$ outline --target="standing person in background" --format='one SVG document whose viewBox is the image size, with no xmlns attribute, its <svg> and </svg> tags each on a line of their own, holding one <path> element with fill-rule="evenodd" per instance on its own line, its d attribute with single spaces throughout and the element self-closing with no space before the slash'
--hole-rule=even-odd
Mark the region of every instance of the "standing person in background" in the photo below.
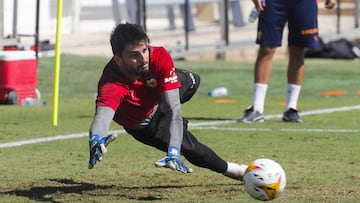
<svg viewBox="0 0 360 203">
<path fill-rule="evenodd" d="M 255 6 L 260 13 L 259 17 L 256 43 L 260 45 L 255 65 L 254 75 L 253 102 L 251 106 L 246 109 L 244 115 L 237 121 L 247 123 L 264 121 L 264 109 L 265 99 L 272 68 L 273 57 L 277 48 L 281 45 L 283 30 L 287 22 L 289 32 L 288 39 L 289 60 L 287 70 L 287 97 L 285 109 L 282 120 L 285 122 L 296 122 L 300 123 L 304 120 L 298 115 L 297 104 L 300 92 L 302 80 L 304 72 L 304 48 L 309 47 L 313 48 L 319 46 L 317 14 L 318 10 L 317 0 L 253 0 Z M 332 9 L 336 4 L 336 0 L 326 0 L 325 5 L 326 9 Z"/>
<path fill-rule="evenodd" d="M 113 135 L 108 135 L 108 130 L 112 119 L 121 126 L 139 142 L 166 152 L 165 157 L 155 162 L 156 167 L 165 167 L 185 173 L 189 173 L 193 171 L 180 160 L 181 154 L 194 165 L 208 169 L 235 179 L 241 180 L 247 166 L 231 162 L 226 162 L 211 149 L 197 140 L 195 136 L 187 129 L 188 121 L 182 117 L 180 104 L 189 100 L 195 93 L 199 85 L 200 77 L 188 71 L 175 69 L 173 61 L 167 50 L 163 47 L 149 45 L 150 41 L 148 36 L 141 26 L 127 23 L 118 25 L 111 34 L 110 41 L 114 57 L 106 64 L 98 84 L 98 91 L 95 114 L 90 128 L 89 139 L 89 148 L 90 152 L 89 169 L 93 168 L 98 161 L 102 160 L 102 156 L 107 152 L 106 145 L 117 137 Z M 139 152 L 140 156 L 144 152 Z"/>
</svg>

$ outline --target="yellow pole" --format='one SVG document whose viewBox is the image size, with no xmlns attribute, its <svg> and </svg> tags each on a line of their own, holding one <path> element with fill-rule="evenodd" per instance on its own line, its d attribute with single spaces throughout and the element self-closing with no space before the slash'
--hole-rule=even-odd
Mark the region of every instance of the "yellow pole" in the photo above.
<svg viewBox="0 0 360 203">
<path fill-rule="evenodd" d="M 58 122 L 58 110 L 59 90 L 59 86 L 60 66 L 60 52 L 61 34 L 61 30 L 62 10 L 62 0 L 58 0 L 57 13 L 57 20 L 56 35 L 55 54 L 54 70 L 54 74 L 53 97 L 53 103 L 52 122 L 53 126 L 57 126 Z"/>
</svg>

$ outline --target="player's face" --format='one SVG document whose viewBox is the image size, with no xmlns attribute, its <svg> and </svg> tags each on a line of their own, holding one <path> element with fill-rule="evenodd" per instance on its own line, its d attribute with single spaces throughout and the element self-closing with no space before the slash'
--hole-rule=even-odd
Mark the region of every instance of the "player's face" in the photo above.
<svg viewBox="0 0 360 203">
<path fill-rule="evenodd" d="M 126 72 L 127 74 L 135 76 L 141 76 L 147 74 L 149 71 L 149 53 L 148 42 L 145 40 L 141 40 L 136 44 L 132 44 L 127 46 L 120 56 L 115 56 L 118 57 L 118 65 L 121 66 L 122 70 Z"/>
</svg>

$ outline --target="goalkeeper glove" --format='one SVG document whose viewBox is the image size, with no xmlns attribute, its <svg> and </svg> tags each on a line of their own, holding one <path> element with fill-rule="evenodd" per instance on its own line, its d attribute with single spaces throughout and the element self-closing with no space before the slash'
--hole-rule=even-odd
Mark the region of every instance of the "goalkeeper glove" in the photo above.
<svg viewBox="0 0 360 203">
<path fill-rule="evenodd" d="M 90 156 L 88 168 L 91 169 L 93 168 L 97 161 L 101 161 L 102 159 L 102 155 L 106 154 L 107 153 L 107 149 L 106 146 L 117 138 L 117 134 L 111 134 L 107 136 L 102 138 L 99 138 L 99 135 L 93 135 L 89 141 Z"/>
<path fill-rule="evenodd" d="M 156 167 L 166 167 L 170 168 L 174 170 L 177 170 L 184 173 L 190 173 L 194 171 L 190 168 L 189 168 L 181 161 L 180 156 L 180 151 L 177 147 L 171 146 L 168 149 L 168 151 L 167 156 L 166 156 L 162 159 L 158 160 L 155 164 Z"/>
</svg>

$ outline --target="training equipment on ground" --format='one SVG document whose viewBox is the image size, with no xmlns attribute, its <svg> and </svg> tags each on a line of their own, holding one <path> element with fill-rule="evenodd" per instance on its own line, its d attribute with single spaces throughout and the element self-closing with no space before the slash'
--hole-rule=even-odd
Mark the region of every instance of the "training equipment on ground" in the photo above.
<svg viewBox="0 0 360 203">
<path fill-rule="evenodd" d="M 282 167 L 278 163 L 273 160 L 266 158 L 261 158 L 253 161 L 249 164 L 247 169 L 243 178 L 245 190 L 248 194 L 254 198 L 259 200 L 266 201 L 274 199 L 281 195 L 285 188 L 286 184 L 286 177 L 285 172 Z"/>
</svg>

